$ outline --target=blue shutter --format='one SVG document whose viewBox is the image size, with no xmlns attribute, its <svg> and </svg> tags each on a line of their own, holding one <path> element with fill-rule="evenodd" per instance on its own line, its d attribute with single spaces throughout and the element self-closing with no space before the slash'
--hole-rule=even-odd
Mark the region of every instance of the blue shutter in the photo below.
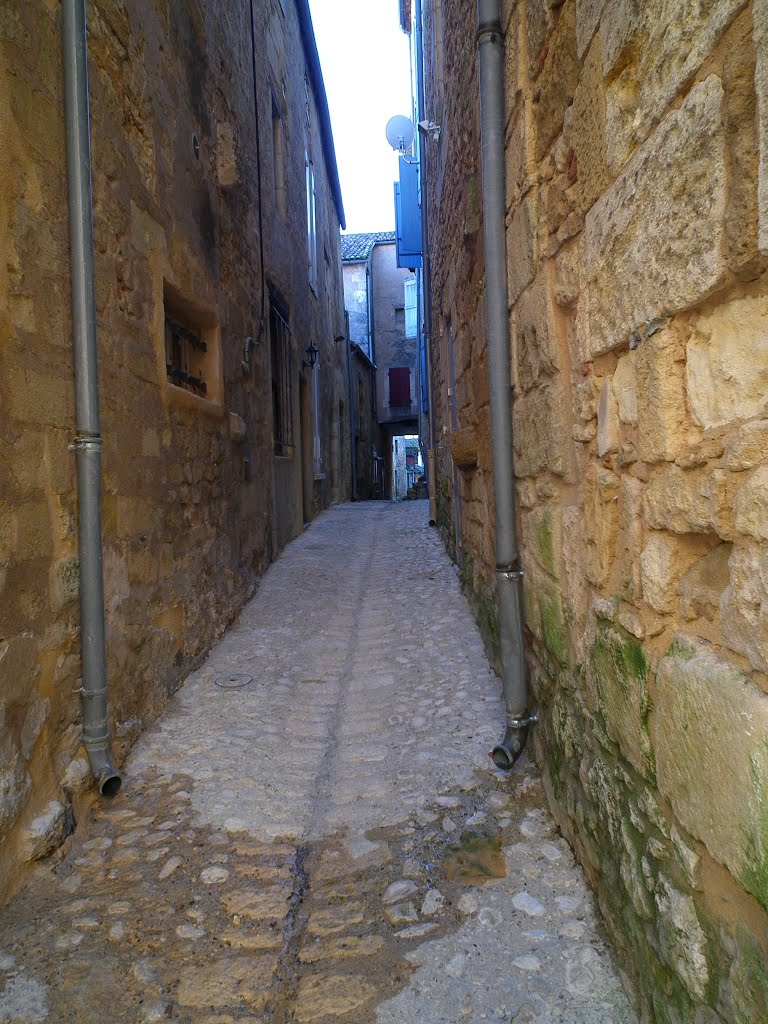
<svg viewBox="0 0 768 1024">
<path fill-rule="evenodd" d="M 417 269 L 422 267 L 422 245 L 421 212 L 419 201 L 419 165 L 400 157 L 399 161 L 400 175 L 400 182 L 395 184 L 395 201 L 397 252 L 397 265 L 401 268 Z"/>
</svg>

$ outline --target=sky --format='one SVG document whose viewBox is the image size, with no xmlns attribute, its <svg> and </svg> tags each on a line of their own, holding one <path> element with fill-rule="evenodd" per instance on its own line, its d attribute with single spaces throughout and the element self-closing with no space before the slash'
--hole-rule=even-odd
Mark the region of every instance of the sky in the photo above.
<svg viewBox="0 0 768 1024">
<path fill-rule="evenodd" d="M 408 38 L 400 29 L 398 0 L 309 0 L 329 105 L 348 232 L 386 231 L 394 229 L 393 183 L 398 177 L 397 157 L 385 139 L 386 122 L 395 114 L 411 115 Z"/>
</svg>

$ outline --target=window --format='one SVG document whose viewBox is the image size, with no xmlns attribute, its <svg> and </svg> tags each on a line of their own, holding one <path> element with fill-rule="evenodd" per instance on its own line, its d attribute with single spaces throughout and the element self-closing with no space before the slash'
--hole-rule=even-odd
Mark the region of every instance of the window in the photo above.
<svg viewBox="0 0 768 1024">
<path fill-rule="evenodd" d="M 411 406 L 410 377 L 410 371 L 408 367 L 393 367 L 389 369 L 389 406 L 402 408 Z"/>
<path fill-rule="evenodd" d="M 323 466 L 321 436 L 320 382 L 320 361 L 318 355 L 312 373 L 312 392 L 313 414 L 313 462 L 315 479 L 323 477 Z"/>
<path fill-rule="evenodd" d="M 168 379 L 175 385 L 204 396 L 207 391 L 207 384 L 203 377 L 201 365 L 202 358 L 207 351 L 207 345 L 197 330 L 185 326 L 166 313 L 165 318 L 165 335 L 166 369 Z"/>
<path fill-rule="evenodd" d="M 270 303 L 270 331 L 273 413 L 273 433 L 274 451 L 277 456 L 293 455 L 293 397 L 292 348 L 290 330 L 286 319 L 271 298 Z"/>
<path fill-rule="evenodd" d="M 284 169 L 284 137 L 282 116 L 278 104 L 273 94 L 272 99 L 272 149 L 273 171 L 273 183 L 276 205 L 281 218 L 285 218 L 286 206 L 286 195 Z"/>
<path fill-rule="evenodd" d="M 317 295 L 318 262 L 316 216 L 316 190 L 314 166 L 307 152 L 306 159 L 307 224 L 308 272 L 309 285 Z"/>
<path fill-rule="evenodd" d="M 221 372 L 219 349 L 219 332 L 214 315 L 191 301 L 184 299 L 176 289 L 166 283 L 164 287 L 164 331 L 163 340 L 167 382 L 174 388 L 210 402 L 219 403 L 222 397 Z"/>
<path fill-rule="evenodd" d="M 415 276 L 404 282 L 405 324 L 405 338 L 413 338 L 417 337 L 417 282 Z"/>
</svg>

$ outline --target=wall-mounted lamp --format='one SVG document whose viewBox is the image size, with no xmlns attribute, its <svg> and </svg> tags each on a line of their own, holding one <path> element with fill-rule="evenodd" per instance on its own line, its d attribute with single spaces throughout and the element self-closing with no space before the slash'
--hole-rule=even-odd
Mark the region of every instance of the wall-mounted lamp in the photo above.
<svg viewBox="0 0 768 1024">
<path fill-rule="evenodd" d="M 305 351 L 307 359 L 302 361 L 302 368 L 306 368 L 313 369 L 316 363 L 319 350 L 314 343 L 310 343 L 310 344 Z"/>
</svg>

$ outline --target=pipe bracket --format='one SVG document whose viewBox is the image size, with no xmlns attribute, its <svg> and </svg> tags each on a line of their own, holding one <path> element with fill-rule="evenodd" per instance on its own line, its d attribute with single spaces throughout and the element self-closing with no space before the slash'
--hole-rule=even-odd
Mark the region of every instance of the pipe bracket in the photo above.
<svg viewBox="0 0 768 1024">
<path fill-rule="evenodd" d="M 512 569 L 502 569 L 500 568 L 496 570 L 496 574 L 506 579 L 510 579 L 516 581 L 521 581 L 524 577 L 524 571 L 521 569 L 510 570 Z"/>
<path fill-rule="evenodd" d="M 74 452 L 81 451 L 101 451 L 102 445 L 102 440 L 101 436 L 95 435 L 77 435 L 74 440 L 68 445 L 69 450 Z"/>
<path fill-rule="evenodd" d="M 535 711 L 524 715 L 509 719 L 507 723 L 509 728 L 518 729 L 528 728 L 531 725 L 538 723 L 539 719 Z"/>
</svg>

